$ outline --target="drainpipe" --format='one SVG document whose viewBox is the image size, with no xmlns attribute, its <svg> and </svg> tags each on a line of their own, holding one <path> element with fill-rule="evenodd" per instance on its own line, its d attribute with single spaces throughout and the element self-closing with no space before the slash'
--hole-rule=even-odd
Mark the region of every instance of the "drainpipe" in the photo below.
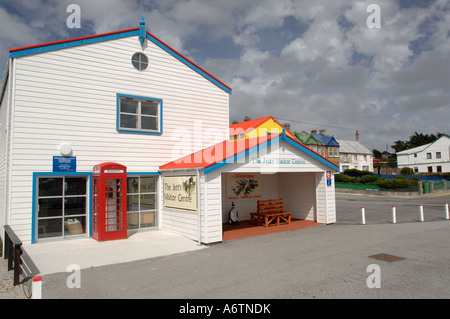
<svg viewBox="0 0 450 319">
<path fill-rule="evenodd" d="M 5 173 L 4 202 L 4 217 L 3 226 L 7 225 L 7 217 L 8 213 L 7 209 L 8 207 L 7 203 L 8 197 L 8 182 L 9 172 L 8 167 L 9 163 L 10 133 L 10 115 L 12 96 L 13 85 L 12 84 L 13 78 L 12 71 L 12 67 L 13 59 L 10 57 L 8 65 L 8 90 L 7 113 L 6 130 L 5 134 L 6 138 L 5 169 Z"/>
<path fill-rule="evenodd" d="M 197 196 L 198 214 L 198 246 L 201 246 L 201 211 L 200 192 L 200 169 L 198 168 L 196 169 L 197 175 Z"/>
</svg>

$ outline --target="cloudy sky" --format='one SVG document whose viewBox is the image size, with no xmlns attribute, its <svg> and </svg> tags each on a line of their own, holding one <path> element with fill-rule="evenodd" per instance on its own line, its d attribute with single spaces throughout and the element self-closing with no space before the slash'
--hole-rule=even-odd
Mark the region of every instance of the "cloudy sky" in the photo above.
<svg viewBox="0 0 450 319">
<path fill-rule="evenodd" d="M 384 150 L 396 140 L 406 140 L 416 131 L 420 133 L 450 132 L 450 0 L 359 0 L 355 1 L 341 0 L 184 0 L 0 0 L 0 70 L 3 75 L 10 48 L 137 27 L 143 12 L 149 31 L 220 79 L 233 89 L 230 101 L 230 121 L 243 119 L 245 115 L 254 118 L 272 115 L 284 123 L 289 122 L 293 131 L 324 129 L 338 139 L 354 139 L 355 130 L 359 130 L 361 142 L 371 149 Z M 81 29 L 70 29 L 65 22 L 70 14 L 66 12 L 68 4 L 78 4 L 81 9 Z M 379 5 L 380 28 L 369 28 L 367 21 L 376 22 L 375 11 L 367 10 L 370 4 Z"/>
</svg>

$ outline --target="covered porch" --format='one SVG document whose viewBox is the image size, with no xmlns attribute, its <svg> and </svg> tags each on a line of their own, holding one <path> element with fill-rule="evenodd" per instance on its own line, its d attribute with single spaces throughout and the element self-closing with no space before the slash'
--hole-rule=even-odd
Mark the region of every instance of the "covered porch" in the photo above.
<svg viewBox="0 0 450 319">
<path fill-rule="evenodd" d="M 325 225 L 314 221 L 298 219 L 293 218 L 290 224 L 278 225 L 279 226 L 268 227 L 258 226 L 253 224 L 248 220 L 239 221 L 237 224 L 233 225 L 226 223 L 222 224 L 222 240 L 226 241 L 244 238 L 264 235 L 307 228 L 321 225 Z"/>
</svg>

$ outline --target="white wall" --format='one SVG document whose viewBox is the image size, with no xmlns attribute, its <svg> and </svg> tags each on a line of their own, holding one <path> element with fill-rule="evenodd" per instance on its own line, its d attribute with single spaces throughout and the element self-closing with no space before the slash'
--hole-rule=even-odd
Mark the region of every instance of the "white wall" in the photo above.
<svg viewBox="0 0 450 319">
<path fill-rule="evenodd" d="M 145 71 L 136 71 L 131 63 L 131 55 L 142 50 L 137 36 L 136 36 L 16 58 L 14 118 L 14 128 L 11 154 L 12 164 L 12 180 L 11 225 L 25 243 L 31 241 L 32 183 L 32 172 L 52 172 L 52 156 L 59 156 L 59 144 L 69 142 L 77 159 L 77 172 L 91 172 L 94 165 L 108 161 L 118 162 L 127 166 L 129 172 L 155 172 L 160 165 L 227 138 L 229 115 L 229 94 L 155 45 L 148 41 L 145 53 L 149 59 L 149 68 Z M 163 99 L 163 132 L 161 136 L 153 135 L 117 133 L 116 128 L 116 93 Z"/>
<path fill-rule="evenodd" d="M 420 147 L 417 152 L 413 149 L 397 153 L 398 168 L 408 167 L 413 169 L 417 167 L 419 173 L 428 173 L 428 167 L 432 166 L 433 173 L 437 173 L 437 166 L 442 166 L 442 172 L 450 172 L 450 138 L 446 136 L 443 136 L 437 140 L 433 143 L 426 147 Z M 437 158 L 436 153 L 441 152 L 441 158 Z M 431 159 L 427 158 L 427 153 L 431 153 Z M 417 154 L 416 158 L 413 154 Z"/>
</svg>

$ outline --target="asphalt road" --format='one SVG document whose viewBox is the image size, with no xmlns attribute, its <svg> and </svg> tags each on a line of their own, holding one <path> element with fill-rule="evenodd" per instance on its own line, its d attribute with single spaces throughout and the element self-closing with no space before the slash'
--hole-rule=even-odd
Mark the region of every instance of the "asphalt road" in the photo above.
<svg viewBox="0 0 450 319">
<path fill-rule="evenodd" d="M 144 260 L 130 263 L 113 265 L 82 270 L 80 288 L 67 288 L 68 272 L 43 276 L 43 298 L 77 298 L 200 299 L 214 299 L 218 298 L 238 300 L 253 299 L 268 301 L 275 299 L 358 299 L 399 298 L 403 299 L 418 298 L 450 298 L 450 221 L 444 219 L 444 203 L 450 201 L 450 196 L 430 198 L 409 198 L 373 197 L 337 194 L 338 223 L 331 225 L 325 225 L 287 232 L 223 242 L 198 251 Z M 374 259 L 368 256 L 384 253 L 404 258 L 393 262 Z M 396 204 L 398 215 L 396 225 L 391 222 L 391 206 Z M 419 222 L 418 204 L 424 205 L 425 222 Z M 366 225 L 361 225 L 361 205 L 366 207 Z M 170 314 L 180 310 L 178 305 L 166 309 Z"/>
</svg>

